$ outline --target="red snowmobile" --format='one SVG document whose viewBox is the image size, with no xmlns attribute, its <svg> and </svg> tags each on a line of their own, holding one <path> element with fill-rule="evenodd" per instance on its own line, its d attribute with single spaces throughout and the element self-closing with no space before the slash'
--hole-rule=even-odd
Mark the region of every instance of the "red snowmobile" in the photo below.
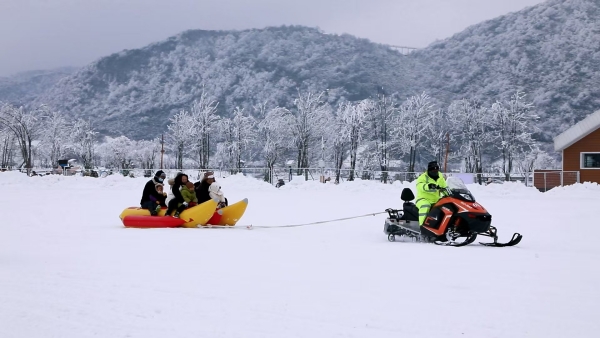
<svg viewBox="0 0 600 338">
<path fill-rule="evenodd" d="M 403 209 L 386 209 L 389 216 L 384 223 L 384 233 L 388 235 L 388 241 L 395 241 L 396 236 L 403 236 L 426 242 L 432 242 L 438 245 L 454 246 L 458 247 L 473 243 L 478 235 L 487 236 L 493 238 L 493 243 L 480 243 L 481 245 L 497 247 L 514 246 L 522 240 L 522 234 L 515 233 L 510 241 L 506 243 L 498 243 L 497 228 L 491 225 L 491 216 L 484 207 L 478 203 L 460 178 L 449 177 L 447 181 L 447 188 L 440 188 L 443 196 L 430 210 L 422 226 L 419 226 L 418 209 L 412 201 L 415 197 L 410 188 L 404 188 L 401 195 L 403 202 Z"/>
</svg>

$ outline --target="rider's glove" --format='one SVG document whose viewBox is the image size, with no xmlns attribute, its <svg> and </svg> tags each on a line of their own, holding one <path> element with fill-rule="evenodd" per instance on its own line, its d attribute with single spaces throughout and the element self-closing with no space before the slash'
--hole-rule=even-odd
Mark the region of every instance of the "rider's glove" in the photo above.
<svg viewBox="0 0 600 338">
<path fill-rule="evenodd" d="M 188 202 L 183 202 L 182 205 L 186 207 L 188 207 Z"/>
<path fill-rule="evenodd" d="M 439 188 L 436 184 L 432 183 L 430 183 L 429 185 L 428 183 L 428 187 L 430 190 L 434 190 Z"/>
</svg>

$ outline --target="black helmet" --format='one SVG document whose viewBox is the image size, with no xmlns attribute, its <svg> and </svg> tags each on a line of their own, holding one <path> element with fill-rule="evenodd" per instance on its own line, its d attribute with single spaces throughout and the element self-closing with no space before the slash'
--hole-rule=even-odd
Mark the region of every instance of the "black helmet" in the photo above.
<svg viewBox="0 0 600 338">
<path fill-rule="evenodd" d="M 438 170 L 438 172 L 440 168 L 437 161 L 432 161 L 428 163 L 427 170 L 428 171 Z"/>
</svg>

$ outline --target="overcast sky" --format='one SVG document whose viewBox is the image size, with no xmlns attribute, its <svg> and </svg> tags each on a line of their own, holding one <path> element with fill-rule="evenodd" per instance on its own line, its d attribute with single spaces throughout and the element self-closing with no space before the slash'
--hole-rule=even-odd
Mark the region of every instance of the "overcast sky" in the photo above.
<svg viewBox="0 0 600 338">
<path fill-rule="evenodd" d="M 255 28 L 294 24 L 318 27 L 328 33 L 347 33 L 377 42 L 410 47 L 424 47 L 436 40 L 446 38 L 473 24 L 540 3 L 545 0 L 262 0 L 0 0 L 0 76 L 10 75 L 24 70 L 45 69 L 67 66 L 82 66 L 99 58 L 121 50 L 139 48 L 189 29 L 221 30 Z"/>
</svg>

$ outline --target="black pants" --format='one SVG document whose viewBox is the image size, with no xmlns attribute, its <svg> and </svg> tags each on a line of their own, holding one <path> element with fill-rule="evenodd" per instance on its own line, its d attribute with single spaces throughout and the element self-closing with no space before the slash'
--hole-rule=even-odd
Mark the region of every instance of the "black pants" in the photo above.
<svg viewBox="0 0 600 338">
<path fill-rule="evenodd" d="M 143 203 L 142 202 L 141 207 L 144 209 L 146 209 L 150 211 L 151 215 L 155 215 L 156 213 L 156 208 L 158 205 L 154 202 L 150 201 L 147 201 Z"/>
<path fill-rule="evenodd" d="M 169 201 L 167 211 L 165 215 L 165 216 L 172 215 L 170 214 L 174 211 L 178 211 L 176 212 L 180 213 L 187 208 L 183 204 L 180 206 L 178 206 L 178 203 L 176 199 L 173 199 Z"/>
</svg>

